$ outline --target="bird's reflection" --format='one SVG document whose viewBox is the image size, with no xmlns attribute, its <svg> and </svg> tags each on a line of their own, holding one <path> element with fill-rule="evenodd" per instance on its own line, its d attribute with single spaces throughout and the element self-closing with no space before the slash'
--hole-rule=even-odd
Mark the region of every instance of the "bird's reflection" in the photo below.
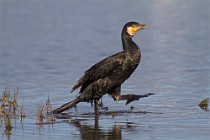
<svg viewBox="0 0 210 140">
<path fill-rule="evenodd" d="M 79 114 L 75 115 L 71 114 L 71 117 L 69 118 L 69 114 L 63 113 L 59 114 L 55 117 L 65 119 L 63 122 L 67 122 L 68 123 L 72 126 L 76 127 L 78 131 L 76 131 L 80 133 L 80 139 L 83 140 L 89 140 L 108 139 L 121 140 L 125 138 L 123 137 L 122 133 L 124 132 L 129 133 L 127 132 L 134 133 L 135 133 L 136 129 L 139 129 L 139 127 L 142 127 L 142 130 L 145 130 L 144 126 L 142 126 L 132 120 L 125 120 L 120 119 L 120 116 L 126 114 L 130 113 L 135 114 L 145 114 L 149 113 L 158 114 L 162 114 L 164 113 L 156 112 L 136 111 L 137 112 L 122 110 L 118 111 L 110 111 L 100 112 L 100 116 L 94 113 L 88 113 L 77 115 Z M 149 130 L 146 131 L 154 131 L 154 127 L 149 126 Z M 114 113 L 117 117 L 118 115 L 117 119 L 113 116 Z M 93 125 L 92 123 L 93 120 Z"/>
<path fill-rule="evenodd" d="M 96 115 L 94 125 L 85 125 L 81 124 L 81 122 L 77 120 L 78 121 L 74 120 L 71 124 L 73 125 L 78 128 L 79 128 L 80 134 L 82 140 L 93 140 L 106 139 L 110 139 L 121 140 L 122 139 L 122 135 L 121 131 L 122 127 L 119 125 L 114 125 L 111 129 L 107 130 L 104 130 L 99 127 L 99 119 Z"/>
</svg>

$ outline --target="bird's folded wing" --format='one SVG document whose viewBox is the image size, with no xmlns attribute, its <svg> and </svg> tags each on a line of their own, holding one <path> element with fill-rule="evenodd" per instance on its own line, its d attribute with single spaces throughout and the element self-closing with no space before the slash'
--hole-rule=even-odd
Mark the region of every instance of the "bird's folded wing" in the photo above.
<svg viewBox="0 0 210 140">
<path fill-rule="evenodd" d="M 82 86 L 80 93 L 85 89 L 88 85 L 97 80 L 108 76 L 119 68 L 122 64 L 122 63 L 125 59 L 125 54 L 122 52 L 116 54 L 106 58 L 100 61 L 91 67 L 90 69 L 86 70 L 84 74 L 77 82 L 73 87 L 71 90 L 71 92 L 72 92 L 79 87 Z"/>
</svg>

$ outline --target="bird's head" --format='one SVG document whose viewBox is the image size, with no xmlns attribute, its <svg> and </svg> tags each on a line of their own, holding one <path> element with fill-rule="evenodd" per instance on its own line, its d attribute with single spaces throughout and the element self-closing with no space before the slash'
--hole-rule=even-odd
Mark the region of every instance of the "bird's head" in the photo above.
<svg viewBox="0 0 210 140">
<path fill-rule="evenodd" d="M 123 32 L 127 33 L 130 37 L 132 37 L 140 30 L 142 30 L 146 28 L 146 24 L 140 24 L 136 22 L 132 22 L 134 21 L 130 22 L 129 22 L 125 24 L 123 28 Z"/>
</svg>

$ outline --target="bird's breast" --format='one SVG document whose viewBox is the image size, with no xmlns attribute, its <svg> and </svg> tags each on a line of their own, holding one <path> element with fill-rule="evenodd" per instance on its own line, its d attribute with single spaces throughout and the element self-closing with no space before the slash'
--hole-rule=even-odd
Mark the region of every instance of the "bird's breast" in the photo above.
<svg viewBox="0 0 210 140">
<path fill-rule="evenodd" d="M 124 62 L 123 67 L 125 69 L 130 69 L 130 70 L 134 69 L 135 71 L 135 68 L 139 65 L 141 57 L 141 55 L 140 51 L 136 51 L 132 53 L 127 53 L 126 56 L 126 58 Z"/>
</svg>

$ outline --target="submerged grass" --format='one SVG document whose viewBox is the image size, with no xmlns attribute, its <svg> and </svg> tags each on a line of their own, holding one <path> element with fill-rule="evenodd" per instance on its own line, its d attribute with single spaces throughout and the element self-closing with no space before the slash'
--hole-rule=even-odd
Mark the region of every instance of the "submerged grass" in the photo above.
<svg viewBox="0 0 210 140">
<path fill-rule="evenodd" d="M 3 88 L 2 96 L 0 100 L 0 123 L 1 121 L 0 127 L 4 127 L 5 129 L 5 134 L 9 137 L 11 135 L 11 131 L 13 127 L 12 124 L 12 119 L 17 117 L 18 116 L 22 117 L 24 116 L 19 114 L 21 114 L 20 112 L 24 112 L 23 111 L 23 107 L 19 113 L 18 109 L 18 99 L 19 91 L 19 87 L 17 87 L 14 91 L 13 95 L 11 94 L 11 90 L 9 86 L 5 86 L 4 90 Z"/>
<path fill-rule="evenodd" d="M 24 109 L 24 99 L 23 97 L 22 103 L 19 108 L 18 100 L 19 94 L 19 87 L 15 88 L 13 93 L 11 90 L 10 86 L 6 85 L 2 91 L 2 95 L 0 97 L 0 128 L 4 128 L 4 130 L 3 134 L 7 135 L 7 136 L 9 140 L 11 133 L 12 135 L 12 129 L 17 125 L 13 122 L 16 122 L 16 119 L 20 119 L 21 123 L 22 123 L 23 118 L 27 116 L 26 115 Z M 51 114 L 49 113 L 52 111 L 52 107 L 50 99 L 50 95 L 49 94 L 45 104 L 42 103 L 38 106 L 36 118 L 37 118 L 37 122 L 34 124 L 40 125 L 49 124 L 53 124 L 55 121 L 55 117 Z"/>
<path fill-rule="evenodd" d="M 51 114 L 52 110 L 52 107 L 50 99 L 50 95 L 48 95 L 48 99 L 46 100 L 45 104 L 41 103 L 40 104 L 38 108 L 37 115 L 37 120 L 36 124 L 39 125 L 50 124 L 54 124 L 55 122 L 55 118 L 53 114 Z"/>
</svg>

